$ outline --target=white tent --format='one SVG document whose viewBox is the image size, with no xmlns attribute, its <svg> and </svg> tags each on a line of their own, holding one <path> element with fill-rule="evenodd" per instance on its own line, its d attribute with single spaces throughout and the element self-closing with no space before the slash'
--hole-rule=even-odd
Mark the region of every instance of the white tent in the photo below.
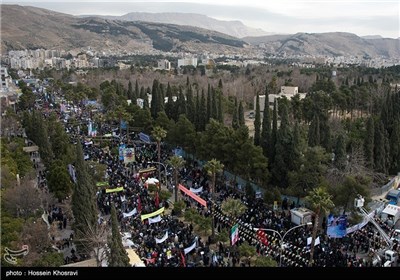
<svg viewBox="0 0 400 280">
<path fill-rule="evenodd" d="M 400 207 L 395 205 L 388 204 L 384 210 L 381 212 L 387 214 L 391 216 L 394 216 L 399 215 L 400 211 Z"/>
<path fill-rule="evenodd" d="M 155 178 L 148 178 L 145 183 L 148 184 L 154 184 L 152 185 L 157 184 L 159 183 L 159 180 Z"/>
</svg>

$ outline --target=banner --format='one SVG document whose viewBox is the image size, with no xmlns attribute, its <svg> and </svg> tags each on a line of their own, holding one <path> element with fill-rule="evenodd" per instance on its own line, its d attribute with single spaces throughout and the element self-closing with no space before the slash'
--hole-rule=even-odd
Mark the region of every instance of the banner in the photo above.
<svg viewBox="0 0 400 280">
<path fill-rule="evenodd" d="M 146 143 L 151 143 L 149 135 L 146 134 L 142 132 L 140 132 L 139 135 L 140 140 Z"/>
<path fill-rule="evenodd" d="M 109 185 L 107 181 L 103 181 L 101 182 L 97 182 L 96 185 L 98 187 L 104 186 L 108 186 Z"/>
<path fill-rule="evenodd" d="M 328 226 L 327 227 L 327 235 L 331 238 L 342 238 L 347 235 L 346 234 L 347 221 L 347 217 L 346 215 L 342 215 L 338 217 L 336 217 L 332 214 L 331 213 L 328 217 L 327 222 Z"/>
<path fill-rule="evenodd" d="M 268 240 L 267 236 L 264 231 L 259 229 L 257 232 L 257 236 L 261 243 L 265 245 L 266 246 L 268 246 L 269 242 L 268 244 Z"/>
<path fill-rule="evenodd" d="M 167 230 L 165 234 L 161 239 L 155 238 L 157 244 L 160 243 L 164 242 L 168 237 L 168 232 Z"/>
<path fill-rule="evenodd" d="M 318 236 L 315 240 L 314 245 L 315 246 L 319 245 L 320 243 L 320 239 Z M 308 246 L 310 245 L 312 241 L 312 237 L 308 237 L 307 240 L 307 246 Z"/>
<path fill-rule="evenodd" d="M 235 224 L 231 229 L 231 244 L 232 246 L 238 241 L 239 237 L 239 231 L 238 224 Z"/>
<path fill-rule="evenodd" d="M 191 187 L 190 190 L 191 192 L 195 193 L 199 193 L 203 191 L 203 187 L 201 187 L 197 189 L 195 189 Z"/>
<path fill-rule="evenodd" d="M 148 220 L 149 224 L 160 222 L 162 220 L 160 215 L 156 216 L 158 217 L 153 218 L 149 218 Z"/>
<path fill-rule="evenodd" d="M 134 148 L 126 148 L 125 147 L 123 156 L 124 158 L 124 163 L 134 162 L 135 161 L 135 157 Z"/>
<path fill-rule="evenodd" d="M 118 192 L 123 191 L 123 187 L 117 187 L 119 188 L 110 189 L 106 189 L 106 193 Z"/>
<path fill-rule="evenodd" d="M 197 195 L 195 194 L 185 187 L 183 185 L 179 184 L 179 189 L 192 198 L 201 204 L 202 206 L 207 207 L 207 204 L 205 200 L 201 198 Z"/>
<path fill-rule="evenodd" d="M 156 216 L 164 212 L 165 208 L 163 207 L 154 212 L 147 214 L 141 215 L 141 219 L 142 221 L 149 218 Z"/>
<path fill-rule="evenodd" d="M 134 215 L 137 213 L 137 209 L 136 208 L 131 211 L 127 213 L 123 213 L 123 216 L 124 218 L 133 216 Z"/>
<path fill-rule="evenodd" d="M 121 144 L 119 147 L 119 159 L 120 161 L 124 160 L 124 156 L 125 144 Z"/>
<path fill-rule="evenodd" d="M 123 120 L 121 120 L 120 123 L 120 127 L 121 129 L 125 129 L 126 131 L 127 127 L 127 122 Z"/>
<path fill-rule="evenodd" d="M 190 252 L 194 249 L 195 249 L 197 241 L 197 237 L 196 239 L 192 245 L 191 246 L 184 249 L 184 253 L 185 255 Z"/>
</svg>

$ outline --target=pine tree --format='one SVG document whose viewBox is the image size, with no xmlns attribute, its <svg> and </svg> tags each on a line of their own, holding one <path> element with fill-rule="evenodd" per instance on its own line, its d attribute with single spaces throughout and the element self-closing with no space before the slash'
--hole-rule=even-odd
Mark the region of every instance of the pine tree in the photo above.
<svg viewBox="0 0 400 280">
<path fill-rule="evenodd" d="M 374 167 L 376 171 L 381 172 L 387 174 L 388 163 L 388 159 L 389 157 L 388 153 L 390 149 L 390 145 L 388 148 L 388 144 L 387 133 L 382 122 L 381 120 L 375 130 L 374 145 Z"/>
<path fill-rule="evenodd" d="M 112 205 L 111 210 L 111 221 L 112 233 L 108 237 L 108 245 L 109 249 L 107 258 L 109 267 L 130 267 L 130 261 L 127 253 L 124 247 L 123 247 L 121 235 L 119 230 L 117 217 L 116 210 L 114 205 Z"/>
<path fill-rule="evenodd" d="M 89 228 L 95 228 L 97 225 L 97 210 L 95 202 L 95 185 L 88 171 L 87 166 L 84 160 L 83 151 L 79 142 L 76 146 L 76 157 L 75 166 L 77 182 L 72 197 L 72 209 L 74 217 L 74 222 L 73 227 L 77 242 L 78 251 L 88 248 L 88 245 L 78 240 L 84 239 L 89 233 L 87 232 Z"/>
<path fill-rule="evenodd" d="M 233 129 L 237 129 L 239 127 L 238 112 L 238 108 L 237 99 L 235 96 L 234 108 L 232 118 L 232 125 Z"/>
<path fill-rule="evenodd" d="M 266 87 L 265 92 L 265 101 L 264 106 L 263 119 L 261 133 L 261 137 L 260 146 L 262 147 L 264 156 L 265 156 L 269 158 L 270 156 L 270 152 L 271 132 L 271 122 L 269 108 L 269 100 L 268 87 Z"/>
<path fill-rule="evenodd" d="M 259 146 L 260 144 L 260 135 L 261 125 L 260 106 L 259 95 L 257 92 L 256 101 L 256 107 L 254 125 L 255 132 L 254 135 L 254 145 Z"/>
<path fill-rule="evenodd" d="M 374 144 L 375 130 L 373 117 L 370 117 L 367 122 L 366 127 L 366 134 L 364 140 L 364 151 L 367 167 L 372 169 L 374 165 Z"/>
<path fill-rule="evenodd" d="M 243 105 L 241 100 L 239 103 L 238 114 L 239 126 L 243 126 L 245 125 L 244 110 Z"/>
</svg>

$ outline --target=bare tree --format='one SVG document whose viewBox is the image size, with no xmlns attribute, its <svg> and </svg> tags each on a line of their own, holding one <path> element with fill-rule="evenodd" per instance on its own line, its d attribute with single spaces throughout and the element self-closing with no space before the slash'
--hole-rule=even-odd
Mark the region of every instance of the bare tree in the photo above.
<svg viewBox="0 0 400 280">
<path fill-rule="evenodd" d="M 106 222 L 93 226 L 87 221 L 87 228 L 85 233 L 81 232 L 81 234 L 77 235 L 82 237 L 75 240 L 81 243 L 85 253 L 89 254 L 90 256 L 95 257 L 98 268 L 106 257 L 106 250 L 107 238 L 109 230 Z"/>
<path fill-rule="evenodd" d="M 41 207 L 41 203 L 38 189 L 34 187 L 35 181 L 24 178 L 19 186 L 12 187 L 5 190 L 4 195 L 4 204 L 7 210 L 15 217 L 20 217 L 26 219 L 34 215 Z"/>
</svg>

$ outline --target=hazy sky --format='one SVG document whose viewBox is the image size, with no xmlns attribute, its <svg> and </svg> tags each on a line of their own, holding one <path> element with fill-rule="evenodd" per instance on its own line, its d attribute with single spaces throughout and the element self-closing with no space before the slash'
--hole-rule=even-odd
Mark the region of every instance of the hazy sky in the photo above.
<svg viewBox="0 0 400 280">
<path fill-rule="evenodd" d="M 248 0 L 203 0 L 170 1 L 162 0 L 154 0 L 150 2 L 129 0 L 115 2 L 94 0 L 84 1 L 74 0 L 66 2 L 65 0 L 41 1 L 29 0 L 12 1 L 3 0 L 4 5 L 9 3 L 34 6 L 45 8 L 74 15 L 90 14 L 107 15 L 121 15 L 131 12 L 180 12 L 204 14 L 222 20 L 239 20 L 249 26 L 262 29 L 268 32 L 281 33 L 312 32 L 334 32 L 338 31 L 354 33 L 361 36 L 368 35 L 380 35 L 384 37 L 395 38 L 400 37 L 400 0 L 352 0 L 348 1 L 336 0 L 320 0 L 316 1 L 292 0 L 266 0 L 262 1 Z"/>
</svg>

